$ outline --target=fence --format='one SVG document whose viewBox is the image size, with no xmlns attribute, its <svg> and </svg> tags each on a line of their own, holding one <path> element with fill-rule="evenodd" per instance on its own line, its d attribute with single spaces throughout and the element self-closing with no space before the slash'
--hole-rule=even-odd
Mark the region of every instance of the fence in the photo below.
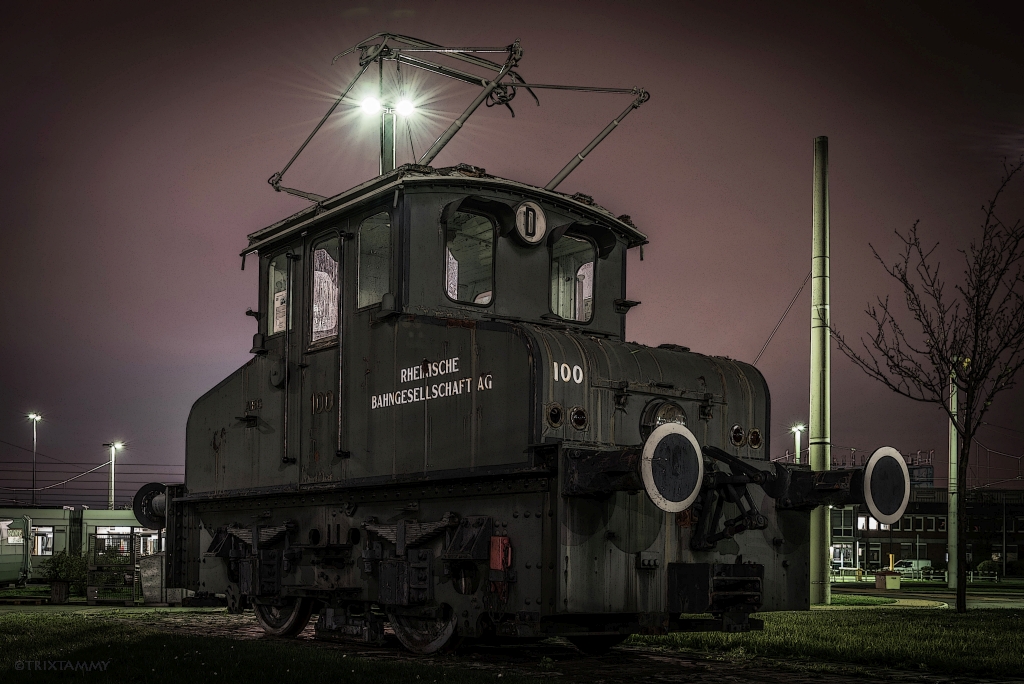
<svg viewBox="0 0 1024 684">
<path fill-rule="evenodd" d="M 87 562 L 88 563 L 87 598 L 89 605 L 114 602 L 132 605 L 140 594 L 138 560 L 141 554 L 141 541 L 136 532 L 126 534 L 89 534 Z"/>
</svg>

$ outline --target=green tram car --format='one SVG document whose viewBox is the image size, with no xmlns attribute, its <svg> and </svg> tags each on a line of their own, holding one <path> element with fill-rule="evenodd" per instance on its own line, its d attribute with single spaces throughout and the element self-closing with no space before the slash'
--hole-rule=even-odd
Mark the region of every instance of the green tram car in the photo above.
<svg viewBox="0 0 1024 684">
<path fill-rule="evenodd" d="M 626 299 L 626 252 L 648 242 L 627 216 L 615 216 L 583 194 L 569 195 L 488 175 L 480 168 L 405 165 L 250 235 L 246 254 L 259 256 L 259 305 L 251 359 L 196 402 L 188 419 L 185 483 L 148 485 L 137 494 L 135 509 L 144 526 L 166 526 L 168 586 L 227 596 L 231 611 L 252 607 L 266 633 L 295 636 L 317 613 L 316 634 L 381 641 L 388 623 L 404 646 L 417 653 L 432 653 L 466 639 L 507 640 L 564 636 L 585 652 L 601 652 L 634 633 L 758 628 L 753 612 L 809 608 L 809 512 L 815 505 L 861 501 L 882 521 L 898 519 L 909 497 L 908 470 L 896 451 L 879 450 L 864 469 L 821 473 L 769 462 L 770 397 L 764 377 L 751 365 L 669 344 L 654 348 L 626 341 L 626 317 L 637 302 Z"/>
</svg>

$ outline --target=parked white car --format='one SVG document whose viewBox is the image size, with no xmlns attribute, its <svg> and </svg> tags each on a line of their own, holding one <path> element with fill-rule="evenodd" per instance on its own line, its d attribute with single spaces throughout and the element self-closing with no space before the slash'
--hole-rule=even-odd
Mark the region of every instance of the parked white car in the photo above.
<svg viewBox="0 0 1024 684">
<path fill-rule="evenodd" d="M 904 559 L 896 562 L 893 567 L 895 571 L 902 574 L 920 571 L 930 570 L 932 563 L 930 560 L 923 559 L 919 560 L 915 559 Z"/>
</svg>

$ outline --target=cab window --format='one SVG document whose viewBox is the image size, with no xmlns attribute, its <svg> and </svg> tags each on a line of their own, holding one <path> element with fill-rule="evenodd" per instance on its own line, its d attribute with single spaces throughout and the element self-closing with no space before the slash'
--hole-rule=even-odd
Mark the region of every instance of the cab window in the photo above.
<svg viewBox="0 0 1024 684">
<path fill-rule="evenodd" d="M 339 326 L 339 240 L 336 236 L 316 243 L 312 251 L 313 279 L 311 290 L 311 342 L 316 343 L 326 340 L 333 340 L 337 338 Z"/>
<path fill-rule="evenodd" d="M 358 292 L 357 297 L 357 307 L 361 308 L 379 303 L 383 295 L 390 291 L 390 276 L 392 243 L 390 215 L 386 212 L 381 212 L 362 220 L 358 233 L 358 245 L 359 255 L 357 269 Z"/>
<path fill-rule="evenodd" d="M 446 232 L 445 263 L 445 290 L 448 297 L 458 302 L 482 306 L 489 305 L 493 298 L 494 223 L 484 216 L 458 211 L 447 221 Z"/>
<path fill-rule="evenodd" d="M 564 236 L 553 244 L 551 254 L 551 312 L 564 319 L 581 322 L 589 322 L 592 316 L 596 251 L 590 240 L 568 236 Z"/>
<path fill-rule="evenodd" d="M 281 254 L 270 261 L 268 272 L 268 303 L 267 310 L 269 314 L 267 318 L 268 327 L 267 333 L 271 335 L 283 332 L 291 325 L 290 309 L 288 299 L 289 294 L 288 289 L 289 285 L 287 255 Z"/>
</svg>

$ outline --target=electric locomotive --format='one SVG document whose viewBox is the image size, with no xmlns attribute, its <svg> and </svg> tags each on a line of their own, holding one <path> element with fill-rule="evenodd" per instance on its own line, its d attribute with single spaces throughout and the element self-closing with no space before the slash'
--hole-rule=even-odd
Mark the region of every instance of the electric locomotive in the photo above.
<svg viewBox="0 0 1024 684">
<path fill-rule="evenodd" d="M 653 347 L 626 341 L 626 318 L 637 302 L 626 297 L 626 253 L 648 242 L 627 215 L 616 216 L 588 198 L 497 177 L 477 167 L 405 164 L 252 234 L 243 254 L 257 256 L 260 306 L 250 360 L 195 402 L 187 422 L 185 483 L 146 485 L 135 497 L 136 514 L 147 527 L 167 527 L 166 574 L 169 586 L 225 596 L 232 612 L 251 608 L 267 634 L 296 635 L 316 613 L 317 636 L 383 640 L 387 623 L 408 650 L 429 654 L 466 639 L 510 640 L 565 636 L 584 652 L 601 652 L 634 633 L 758 628 L 753 612 L 809 608 L 809 511 L 816 506 L 860 501 L 883 523 L 900 517 L 909 497 L 909 476 L 900 454 L 882 448 L 863 469 L 819 472 L 770 462 L 770 394 L 762 374 L 749 364 L 669 344 Z"/>
</svg>

